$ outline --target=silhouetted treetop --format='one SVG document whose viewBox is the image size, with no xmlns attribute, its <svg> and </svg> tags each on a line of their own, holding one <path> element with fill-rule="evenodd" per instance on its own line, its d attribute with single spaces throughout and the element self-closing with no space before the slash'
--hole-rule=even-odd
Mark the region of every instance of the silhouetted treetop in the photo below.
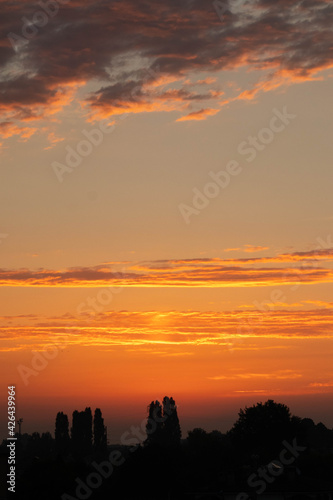
<svg viewBox="0 0 333 500">
<path fill-rule="evenodd" d="M 105 451 L 107 445 L 107 441 L 106 428 L 104 425 L 104 419 L 102 418 L 102 414 L 101 409 L 97 408 L 95 409 L 93 426 L 94 430 L 94 449 L 97 451 Z"/>
<path fill-rule="evenodd" d="M 59 453 L 64 453 L 68 450 L 69 442 L 69 425 L 68 416 L 62 412 L 58 412 L 56 417 L 55 432 L 55 436 L 56 446 Z"/>
<path fill-rule="evenodd" d="M 55 437 L 56 441 L 67 441 L 69 438 L 69 427 L 68 416 L 62 412 L 58 412 L 56 417 L 55 432 Z"/>
<path fill-rule="evenodd" d="M 92 415 L 91 410 L 89 407 L 80 412 L 76 410 L 73 412 L 71 434 L 73 450 L 75 452 L 78 454 L 85 455 L 91 452 L 92 444 Z"/>
<path fill-rule="evenodd" d="M 245 410 L 240 409 L 238 421 L 237 419 L 231 431 L 234 433 L 243 434 L 254 434 L 261 433 L 266 429 L 272 430 L 270 429 L 282 426 L 289 425 L 291 420 L 291 415 L 290 410 L 285 404 L 276 403 L 272 400 L 269 400 L 263 404 L 264 403 L 258 403 L 250 407 L 245 407 Z"/>
<path fill-rule="evenodd" d="M 163 408 L 159 401 L 152 401 L 148 408 L 148 417 L 146 426 L 147 438 L 145 444 L 150 445 L 154 444 L 157 445 L 174 447 L 180 445 L 181 435 L 181 431 L 177 412 L 177 408 L 174 399 L 165 396 L 163 400 Z"/>
<path fill-rule="evenodd" d="M 295 421 L 291 414 L 290 410 L 286 405 L 274 402 L 273 400 L 267 400 L 264 404 L 260 402 L 250 407 L 245 407 L 245 409 L 240 409 L 238 421 L 236 421 L 229 434 L 235 444 L 240 446 L 244 449 L 260 455 L 267 448 L 271 449 L 274 454 L 282 445 L 283 440 L 291 437 L 295 430 Z"/>
</svg>

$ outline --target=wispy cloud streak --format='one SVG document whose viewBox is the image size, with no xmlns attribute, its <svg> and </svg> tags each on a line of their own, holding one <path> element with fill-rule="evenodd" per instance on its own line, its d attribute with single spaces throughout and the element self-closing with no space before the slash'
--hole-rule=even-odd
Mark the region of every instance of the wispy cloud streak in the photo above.
<svg viewBox="0 0 333 500">
<path fill-rule="evenodd" d="M 0 269 L 0 286 L 86 287 L 122 286 L 127 287 L 180 287 L 271 286 L 277 284 L 284 285 L 300 283 L 304 284 L 327 283 L 333 283 L 333 270 L 329 267 L 333 259 L 333 249 L 329 249 L 281 254 L 274 256 L 227 259 L 211 258 L 161 260 L 145 262 L 107 263 L 98 266 L 90 267 L 71 268 L 63 270 L 31 270 L 27 269 L 13 270 Z M 127 270 L 118 272 L 120 266 Z"/>
<path fill-rule="evenodd" d="M 177 347 L 219 346 L 229 348 L 247 349 L 254 350 L 261 348 L 258 343 L 268 339 L 284 340 L 333 339 L 332 325 L 333 309 L 317 309 L 315 310 L 297 310 L 293 311 L 279 310 L 266 312 L 237 310 L 221 312 L 173 311 L 160 312 L 154 311 L 141 312 L 127 311 L 113 311 L 103 312 L 94 317 L 89 314 L 77 316 L 66 315 L 55 318 L 37 317 L 33 318 L 11 317 L 2 318 L 0 333 L 2 350 L 41 349 L 45 346 L 56 343 L 63 344 L 66 338 L 66 346 L 102 346 L 106 347 L 119 346 L 127 347 L 136 346 L 171 346 Z M 246 323 L 252 328 L 239 330 L 239 326 Z M 252 340 L 249 344 L 244 345 L 239 342 Z"/>
</svg>

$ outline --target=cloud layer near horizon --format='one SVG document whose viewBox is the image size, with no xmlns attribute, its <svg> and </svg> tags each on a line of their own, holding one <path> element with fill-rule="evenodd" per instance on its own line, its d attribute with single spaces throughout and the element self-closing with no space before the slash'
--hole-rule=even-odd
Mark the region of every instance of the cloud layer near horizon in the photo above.
<svg viewBox="0 0 333 500">
<path fill-rule="evenodd" d="M 333 283 L 333 271 L 329 266 L 333 259 L 333 248 L 301 252 L 286 253 L 274 256 L 224 259 L 216 258 L 161 260 L 146 262 L 112 262 L 92 267 L 71 268 L 63 270 L 50 270 L 40 269 L 35 271 L 27 269 L 11 270 L 0 269 L 0 286 L 86 287 L 191 287 L 254 286 L 293 285 L 323 283 Z M 325 262 L 327 267 L 322 267 Z"/>
<path fill-rule="evenodd" d="M 260 92 L 270 91 L 282 85 L 319 78 L 318 73 L 333 66 L 332 38 L 333 4 L 327 0 L 280 0 L 273 2 L 266 0 L 253 0 L 228 7 L 221 20 L 212 3 L 196 0 L 154 2 L 150 0 L 103 0 L 71 1 L 65 5 L 60 2 L 49 2 L 49 15 L 38 5 L 27 1 L 15 2 L 0 0 L 2 21 L 0 41 L 0 63 L 3 68 L 0 81 L 0 111 L 4 118 L 0 128 L 0 136 L 6 138 L 17 134 L 25 141 L 37 131 L 36 123 L 46 117 L 50 120 L 77 97 L 77 89 L 81 90 L 79 99 L 85 111 L 87 120 L 95 120 L 120 114 L 178 110 L 181 114 L 177 121 L 200 120 L 217 113 L 221 106 L 236 99 L 252 99 Z M 231 70 L 246 67 L 258 72 L 258 81 L 252 88 L 240 89 L 239 93 L 232 96 L 225 96 L 215 77 L 223 70 Z M 209 78 L 202 79 L 203 71 Z"/>
<path fill-rule="evenodd" d="M 288 348 L 288 339 L 300 340 L 311 339 L 333 339 L 332 324 L 332 308 L 322 309 L 289 311 L 280 309 L 261 311 L 257 310 L 249 311 L 240 310 L 219 312 L 175 311 L 160 312 L 156 311 L 139 312 L 131 311 L 102 311 L 97 314 L 86 306 L 87 313 L 75 315 L 67 314 L 59 317 L 23 316 L 9 316 L 1 318 L 3 326 L 0 327 L 1 345 L 0 351 L 8 351 L 40 349 L 55 344 L 63 348 L 77 345 L 82 346 L 99 346 L 103 347 L 122 346 L 128 347 L 139 346 L 169 346 L 177 348 L 211 345 L 220 346 L 230 349 L 250 350 Z M 278 345 L 269 341 L 285 340 L 286 344 Z"/>
</svg>

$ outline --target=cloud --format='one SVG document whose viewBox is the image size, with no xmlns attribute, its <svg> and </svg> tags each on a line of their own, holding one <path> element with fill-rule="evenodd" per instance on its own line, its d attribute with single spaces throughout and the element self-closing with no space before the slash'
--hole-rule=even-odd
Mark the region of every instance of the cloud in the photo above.
<svg viewBox="0 0 333 500">
<path fill-rule="evenodd" d="M 269 92 L 277 88 L 324 77 L 323 71 L 333 67 L 331 27 L 333 19 L 333 7 L 331 2 L 323 0 L 300 0 L 294 3 L 282 1 L 252 0 L 239 6 L 231 3 L 221 22 L 212 4 L 196 0 L 154 2 L 150 0 L 127 0 L 121 1 L 87 0 L 83 3 L 74 0 L 65 4 L 59 4 L 59 10 L 54 17 L 47 16 L 45 27 L 29 24 L 40 9 L 37 3 L 0 0 L 2 14 L 0 56 L 2 71 L 0 82 L 0 111 L 7 121 L 16 123 L 43 120 L 73 103 L 77 89 L 81 88 L 80 99 L 89 120 L 125 113 L 185 111 L 191 103 L 190 117 L 208 117 L 202 110 L 212 109 L 210 102 L 221 105 L 236 99 L 247 100 L 256 98 L 261 92 Z M 257 72 L 261 79 L 251 87 L 240 90 L 238 94 L 225 97 L 225 101 L 220 102 L 219 76 L 225 71 L 237 70 L 241 67 Z M 15 43 L 18 36 L 24 43 Z"/>
<path fill-rule="evenodd" d="M 212 116 L 218 113 L 220 111 L 215 109 L 208 108 L 206 109 L 201 109 L 201 110 L 190 113 L 189 114 L 177 119 L 176 121 L 178 122 L 194 120 L 198 121 L 205 120 L 210 116 Z"/>
<path fill-rule="evenodd" d="M 57 345 L 62 348 L 77 346 L 95 346 L 111 348 L 117 346 L 128 348 L 158 348 L 161 354 L 171 353 L 165 349 L 178 347 L 176 352 L 191 353 L 193 348 L 203 346 L 214 346 L 228 351 L 237 349 L 239 344 L 242 350 L 287 349 L 295 346 L 295 341 L 313 340 L 324 341 L 332 339 L 332 310 L 305 310 L 291 311 L 281 310 L 261 312 L 257 311 L 225 311 L 221 312 L 175 311 L 102 311 L 97 314 L 85 304 L 85 311 L 81 306 L 76 314 L 56 317 L 41 317 L 8 316 L 2 319 L 0 330 L 2 349 L 14 348 L 23 350 L 44 349 L 51 345 Z M 241 371 L 232 373 L 227 377 L 245 381 L 250 375 L 254 378 L 267 377 L 267 370 L 261 373 L 253 371 L 246 372 Z M 274 376 L 279 380 L 299 378 L 299 373 L 291 370 L 278 370 Z M 209 377 L 213 380 L 222 380 L 224 375 L 212 373 Z M 279 345 L 280 340 L 286 344 L 290 338 L 294 344 Z"/>
<path fill-rule="evenodd" d="M 291 370 L 280 370 L 280 371 L 268 373 L 257 373 L 247 372 L 235 374 L 225 375 L 221 375 L 206 377 L 210 380 L 218 381 L 223 380 L 233 380 L 242 379 L 246 380 L 258 378 L 280 380 L 286 380 L 300 378 L 302 377 L 302 373 L 294 372 Z"/>
<path fill-rule="evenodd" d="M 233 392 L 238 393 L 261 394 L 266 393 L 268 392 L 267 388 L 266 390 L 262 389 L 255 389 L 251 390 L 238 390 Z"/>
<path fill-rule="evenodd" d="M 64 138 L 56 136 L 57 135 L 53 132 L 49 132 L 51 133 L 48 133 L 47 139 L 50 145 L 44 148 L 45 150 L 53 148 L 56 144 L 63 141 L 64 139 Z"/>
<path fill-rule="evenodd" d="M 329 388 L 333 387 L 333 381 L 329 382 L 321 383 L 320 382 L 314 383 L 309 384 L 309 387 L 320 388 Z"/>
<path fill-rule="evenodd" d="M 231 259 L 209 258 L 162 260 L 143 262 L 127 262 L 120 265 L 115 263 L 107 263 L 92 267 L 82 267 L 59 270 L 50 270 L 44 269 L 34 270 L 26 269 L 12 270 L 0 269 L 0 286 L 10 286 L 75 287 L 219 287 L 226 286 L 230 287 L 288 285 L 298 286 L 302 284 L 333 283 L 333 270 L 329 267 L 322 267 L 323 262 L 333 262 L 333 248 L 299 252 L 281 254 L 274 256 Z"/>
<path fill-rule="evenodd" d="M 264 251 L 269 249 L 269 247 L 265 246 L 254 246 L 249 244 L 245 244 L 243 248 L 230 248 L 224 249 L 225 252 L 236 251 L 242 252 L 246 252 L 251 253 Z"/>
<path fill-rule="evenodd" d="M 0 123 L 0 137 L 4 138 L 5 139 L 14 136 L 18 136 L 24 141 L 28 140 L 38 129 L 36 128 L 16 125 L 14 122 L 10 121 L 7 121 Z"/>
<path fill-rule="evenodd" d="M 270 249 L 269 248 L 269 247 L 260 246 L 246 245 L 245 246 L 244 251 L 247 252 L 251 253 L 254 252 L 259 252 Z"/>
<path fill-rule="evenodd" d="M 120 274 L 116 273 L 111 269 L 85 268 L 78 268 L 62 271 L 44 270 L 32 271 L 27 269 L 17 270 L 0 270 L 0 286 L 18 286 L 23 287 L 30 286 L 53 287 L 57 286 L 64 287 L 153 287 L 214 287 L 229 286 L 233 287 L 254 286 L 293 285 L 320 283 L 333 283 L 333 273 L 332 269 L 318 268 L 314 269 L 285 267 L 281 268 L 258 268 L 254 269 L 216 264 L 212 267 L 193 265 L 189 266 L 185 269 L 179 268 L 152 270 L 148 268 L 144 271 L 141 264 L 141 271 L 135 270 L 129 270 Z"/>
</svg>

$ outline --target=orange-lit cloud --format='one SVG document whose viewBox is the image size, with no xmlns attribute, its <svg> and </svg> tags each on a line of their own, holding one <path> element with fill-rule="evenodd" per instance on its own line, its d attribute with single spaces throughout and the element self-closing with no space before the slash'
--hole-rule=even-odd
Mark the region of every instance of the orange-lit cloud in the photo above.
<svg viewBox="0 0 333 500">
<path fill-rule="evenodd" d="M 226 252 L 237 251 L 242 252 L 246 252 L 251 253 L 264 251 L 269 249 L 269 247 L 265 246 L 256 246 L 248 244 L 247 244 L 242 248 L 228 248 L 223 250 Z"/>
<path fill-rule="evenodd" d="M 195 83 L 198 85 L 205 85 L 215 83 L 217 80 L 217 78 L 213 77 L 207 77 L 207 78 L 200 80 L 199 80 Z"/>
<path fill-rule="evenodd" d="M 48 81 L 44 85 L 40 82 L 34 82 L 32 78 L 29 78 L 23 75 L 16 78 L 14 83 L 7 81 L 0 83 L 0 110 L 5 121 L 0 124 L 0 137 L 8 138 L 17 135 L 21 136 L 22 139 L 27 140 L 37 131 L 36 122 L 41 121 L 46 121 L 46 125 L 41 128 L 41 132 L 45 132 L 49 134 L 48 139 L 54 143 L 54 132 L 48 132 L 49 121 L 55 121 L 54 115 L 60 112 L 72 102 L 79 87 L 86 83 L 79 80 L 75 80 L 57 85 Z M 3 95 L 3 102 L 1 102 L 1 95 Z M 33 123 L 34 127 L 29 125 Z"/>
<path fill-rule="evenodd" d="M 268 92 L 287 85 L 323 78 L 322 72 L 333 67 L 331 44 L 331 3 L 323 0 L 310 0 L 299 5 L 297 9 L 286 8 L 282 2 L 250 1 L 240 8 L 231 4 L 222 23 L 211 4 L 196 0 L 177 4 L 172 0 L 161 2 L 126 0 L 122 3 L 111 1 L 106 3 L 101 0 L 84 2 L 72 1 L 59 7 L 57 15 L 48 19 L 47 27 L 35 29 L 33 35 L 22 45 L 16 46 L 10 33 L 22 37 L 27 27 L 21 19 L 31 19 L 37 7 L 27 1 L 17 3 L 1 0 L 0 5 L 4 21 L 1 27 L 0 61 L 3 69 L 0 85 L 0 110 L 5 119 L 19 126 L 21 121 L 45 120 L 49 114 L 58 113 L 74 99 L 77 89 L 85 84 L 79 98 L 87 110 L 87 119 L 97 119 L 119 114 L 177 110 L 183 112 L 191 104 L 200 104 L 200 109 L 178 120 L 203 119 L 218 113 L 217 109 L 207 108 L 207 102 L 213 99 L 217 105 L 222 94 L 217 85 L 220 72 L 246 67 L 264 74 L 260 81 L 248 88 L 242 89 L 237 96 L 227 96 L 221 105 L 234 100 L 252 100 L 261 92 Z M 208 85 L 212 87 L 208 92 L 202 89 Z M 202 79 L 203 72 L 209 75 Z"/>
<path fill-rule="evenodd" d="M 321 383 L 320 382 L 312 383 L 311 382 L 310 387 L 319 388 L 333 388 L 333 381 L 329 382 Z"/>
<path fill-rule="evenodd" d="M 1 137 L 5 139 L 14 136 L 20 136 L 20 138 L 24 141 L 28 140 L 37 130 L 37 128 L 22 126 L 17 125 L 13 122 L 9 121 L 6 121 L 0 124 L 0 137 Z"/>
<path fill-rule="evenodd" d="M 231 373 L 228 375 L 220 375 L 208 377 L 209 380 L 213 380 L 217 381 L 222 380 L 230 380 L 243 379 L 247 380 L 249 379 L 260 378 L 264 379 L 271 378 L 275 380 L 287 380 L 301 378 L 302 374 L 293 371 L 288 369 L 289 370 L 279 370 L 275 372 L 269 373 L 260 373 L 262 372 L 254 373 L 249 372 L 237 373 Z"/>
<path fill-rule="evenodd" d="M 186 266 L 184 270 L 175 268 L 170 269 L 152 270 L 147 268 L 145 272 L 141 264 L 140 270 L 129 270 L 120 274 L 116 273 L 111 269 L 85 268 L 77 268 L 60 271 L 44 270 L 32 271 L 25 269 L 14 271 L 0 270 L 0 286 L 9 286 L 30 287 L 34 286 L 47 287 L 57 286 L 62 287 L 158 287 L 219 287 L 226 286 L 230 287 L 288 285 L 293 285 L 323 283 L 333 283 L 333 270 L 322 268 L 294 268 L 290 267 L 278 268 L 259 268 L 229 267 L 216 264 L 212 266 Z"/>
<path fill-rule="evenodd" d="M 144 81 L 140 85 L 135 81 L 130 81 L 125 84 L 110 86 L 106 89 L 104 89 L 88 98 L 87 102 L 82 104 L 90 113 L 89 121 L 94 121 L 107 118 L 113 115 L 118 115 L 127 113 L 138 114 L 136 113 L 168 112 L 187 108 L 189 103 L 206 101 L 214 99 L 222 94 L 222 92 L 216 91 L 202 92 L 198 93 L 192 89 L 196 84 L 187 83 L 183 83 L 181 89 L 167 88 L 164 87 L 170 82 L 168 78 L 160 78 L 155 82 L 150 75 L 150 81 Z M 203 120 L 211 115 L 216 114 L 220 110 L 206 109 L 199 110 L 201 111 L 191 113 L 183 119 Z M 178 83 L 182 83 L 181 79 Z"/>
<path fill-rule="evenodd" d="M 206 108 L 208 109 L 201 109 L 201 110 L 190 113 L 189 114 L 177 119 L 176 121 L 178 122 L 195 120 L 196 121 L 206 120 L 209 116 L 213 116 L 219 112 L 219 110 L 210 108 Z"/>
<path fill-rule="evenodd" d="M 64 139 L 64 138 L 56 136 L 57 135 L 53 132 L 50 132 L 47 137 L 47 139 L 50 145 L 44 148 L 45 149 L 49 149 L 53 148 L 56 144 L 63 141 Z"/>
<path fill-rule="evenodd" d="M 155 311 L 140 312 L 128 311 L 105 311 L 97 312 L 85 303 L 83 307 L 78 306 L 77 314 L 51 318 L 43 317 L 3 317 L 0 331 L 2 342 L 1 350 L 25 350 L 40 349 L 56 344 L 64 348 L 76 345 L 110 347 L 118 346 L 148 348 L 177 347 L 188 346 L 187 353 L 194 352 L 188 349 L 200 346 L 218 346 L 233 350 L 245 350 L 254 351 L 263 348 L 262 341 L 279 341 L 317 339 L 333 340 L 332 324 L 333 310 L 303 310 L 289 311 L 285 310 L 265 311 L 227 311 L 223 312 L 169 311 L 162 313 Z M 288 349 L 288 345 L 267 344 L 264 349 L 281 348 Z M 297 376 L 279 372 L 279 379 Z M 222 374 L 215 374 L 214 380 L 222 380 Z M 235 374 L 234 378 L 242 378 L 241 374 Z M 161 354 L 168 354 L 163 350 Z"/>
<path fill-rule="evenodd" d="M 88 287 L 201 287 L 246 287 L 284 285 L 291 285 L 298 286 L 302 284 L 333 283 L 333 269 L 329 266 L 333 259 L 333 248 L 307 251 L 281 254 L 275 256 L 226 259 L 212 258 L 161 260 L 146 262 L 106 263 L 98 266 L 73 268 L 61 270 L 49 270 L 41 269 L 36 271 L 28 269 L 10 270 L 0 269 L 0 286 Z M 254 247 L 255 252 L 262 247 Z M 252 246 L 249 251 L 254 251 Z M 326 262 L 326 267 L 322 266 Z"/>
<path fill-rule="evenodd" d="M 305 300 L 307 301 L 303 301 L 307 304 L 313 305 L 319 308 L 332 308 L 333 306 L 333 302 L 329 302 L 321 300 Z"/>
</svg>

